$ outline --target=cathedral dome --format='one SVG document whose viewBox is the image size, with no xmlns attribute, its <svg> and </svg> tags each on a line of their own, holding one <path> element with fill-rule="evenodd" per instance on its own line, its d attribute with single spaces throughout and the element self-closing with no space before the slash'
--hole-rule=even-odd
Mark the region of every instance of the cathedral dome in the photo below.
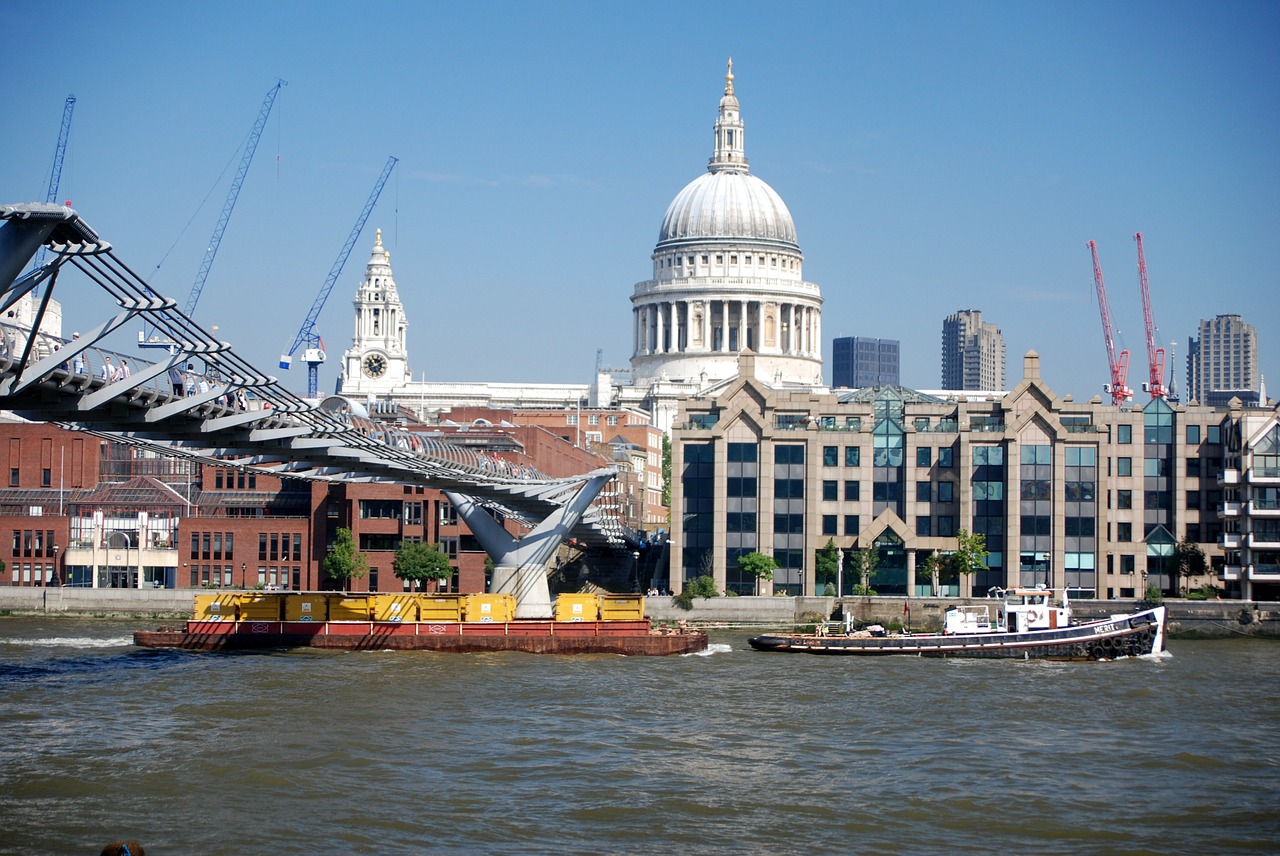
<svg viewBox="0 0 1280 856">
<path fill-rule="evenodd" d="M 744 171 L 723 169 L 707 172 L 684 187 L 668 207 L 661 227 L 657 248 L 662 249 L 672 244 L 713 240 L 723 242 L 750 241 L 785 245 L 787 249 L 798 250 L 797 236 L 792 216 L 782 199 L 767 183 Z"/>
</svg>

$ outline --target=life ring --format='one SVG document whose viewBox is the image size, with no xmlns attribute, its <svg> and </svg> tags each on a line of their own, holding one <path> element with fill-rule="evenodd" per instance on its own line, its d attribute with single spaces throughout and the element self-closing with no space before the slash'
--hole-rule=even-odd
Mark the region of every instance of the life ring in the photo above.
<svg viewBox="0 0 1280 856">
<path fill-rule="evenodd" d="M 1026 613 L 1028 622 L 1032 622 L 1036 621 L 1040 617 L 1038 612 L 1034 610 L 1030 610 Z"/>
</svg>

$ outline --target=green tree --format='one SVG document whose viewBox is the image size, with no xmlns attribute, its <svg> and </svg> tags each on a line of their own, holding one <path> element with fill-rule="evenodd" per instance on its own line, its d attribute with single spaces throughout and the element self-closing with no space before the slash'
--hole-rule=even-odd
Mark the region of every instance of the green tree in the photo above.
<svg viewBox="0 0 1280 856">
<path fill-rule="evenodd" d="M 1173 556 L 1173 571 L 1176 576 L 1181 576 L 1186 582 L 1184 589 L 1188 587 L 1192 578 L 1204 575 L 1208 570 L 1208 563 L 1204 552 L 1197 544 L 1185 538 L 1175 546 Z M 1175 579 L 1174 591 L 1178 590 L 1177 580 Z"/>
<path fill-rule="evenodd" d="M 350 580 L 364 577 L 369 567 L 367 557 L 356 550 L 351 530 L 347 528 L 338 528 L 336 536 L 336 540 L 322 561 L 322 571 L 328 578 L 341 581 L 343 591 L 348 590 Z"/>
<path fill-rule="evenodd" d="M 393 573 L 398 578 L 412 583 L 411 590 L 421 591 L 423 581 L 431 580 L 442 581 L 448 579 L 452 574 L 453 569 L 448 557 L 440 549 L 439 545 L 406 541 L 397 549 L 393 562 Z"/>
<path fill-rule="evenodd" d="M 755 581 L 755 594 L 759 595 L 760 581 L 773 579 L 773 572 L 777 567 L 777 563 L 772 556 L 758 552 L 752 552 L 740 557 L 737 562 L 740 571 L 753 577 Z"/>
<path fill-rule="evenodd" d="M 957 543 L 957 549 L 948 558 L 948 566 L 960 575 L 970 575 L 975 573 L 979 570 L 988 570 L 985 560 L 990 554 L 985 545 L 985 535 L 981 533 L 971 533 L 964 529 L 960 529 L 956 535 Z"/>
<path fill-rule="evenodd" d="M 855 589 L 855 594 L 874 594 L 870 587 L 870 582 L 874 577 L 878 568 L 879 558 L 878 550 L 873 545 L 862 549 L 848 551 L 848 570 L 859 578 L 860 582 Z"/>
<path fill-rule="evenodd" d="M 920 571 L 931 581 L 932 594 L 935 598 L 939 595 L 940 583 L 940 574 L 942 563 L 941 557 L 936 553 L 930 553 L 924 560 L 920 567 Z"/>
<path fill-rule="evenodd" d="M 815 558 L 815 575 L 818 583 L 833 583 L 838 577 L 841 558 L 840 551 L 833 539 L 829 539 L 825 546 L 816 551 Z"/>
</svg>

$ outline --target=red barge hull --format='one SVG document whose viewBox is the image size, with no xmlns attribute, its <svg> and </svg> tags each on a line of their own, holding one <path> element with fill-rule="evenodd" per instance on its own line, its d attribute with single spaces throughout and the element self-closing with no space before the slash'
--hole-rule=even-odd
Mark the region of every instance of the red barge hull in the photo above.
<svg viewBox="0 0 1280 856">
<path fill-rule="evenodd" d="M 707 649 L 706 632 L 689 629 L 670 630 L 654 629 L 648 620 L 559 622 L 544 620 L 525 620 L 506 622 L 384 622 L 228 621 L 188 621 L 183 629 L 168 628 L 134 632 L 134 643 L 140 647 L 206 651 L 226 651 L 300 647 L 340 650 L 413 650 L 461 653 L 508 651 L 542 654 L 611 654 L 661 656 L 693 653 Z"/>
</svg>

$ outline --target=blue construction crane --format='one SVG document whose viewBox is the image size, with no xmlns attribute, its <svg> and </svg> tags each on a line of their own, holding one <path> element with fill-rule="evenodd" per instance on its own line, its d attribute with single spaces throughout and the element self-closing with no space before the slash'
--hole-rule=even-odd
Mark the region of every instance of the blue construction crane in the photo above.
<svg viewBox="0 0 1280 856">
<path fill-rule="evenodd" d="M 184 312 L 188 317 L 192 317 L 241 189 L 243 182 L 254 156 L 260 138 L 279 90 L 288 82 L 278 79 L 276 84 L 266 95 L 245 146 L 245 150 L 238 170 L 232 184 L 185 305 Z M 171 347 L 173 342 L 157 340 L 154 328 L 148 326 L 147 330 L 139 334 L 139 347 Z"/>
<path fill-rule="evenodd" d="M 46 203 L 56 203 L 65 154 L 68 142 L 73 111 L 77 98 L 72 94 L 66 98 L 63 116 L 45 200 Z M 46 248 L 41 246 L 33 262 L 32 270 L 37 269 L 43 265 L 46 253 Z"/>
<path fill-rule="evenodd" d="M 279 366 L 284 369 L 290 369 L 293 356 L 301 345 L 307 344 L 302 357 L 308 366 L 308 398 L 318 397 L 319 383 L 318 374 L 319 366 L 325 362 L 326 356 L 321 340 L 315 329 L 318 317 L 373 209 L 391 172 L 398 161 L 396 157 L 390 156 L 350 234 L 333 265 L 293 343 L 280 358 Z"/>
</svg>

